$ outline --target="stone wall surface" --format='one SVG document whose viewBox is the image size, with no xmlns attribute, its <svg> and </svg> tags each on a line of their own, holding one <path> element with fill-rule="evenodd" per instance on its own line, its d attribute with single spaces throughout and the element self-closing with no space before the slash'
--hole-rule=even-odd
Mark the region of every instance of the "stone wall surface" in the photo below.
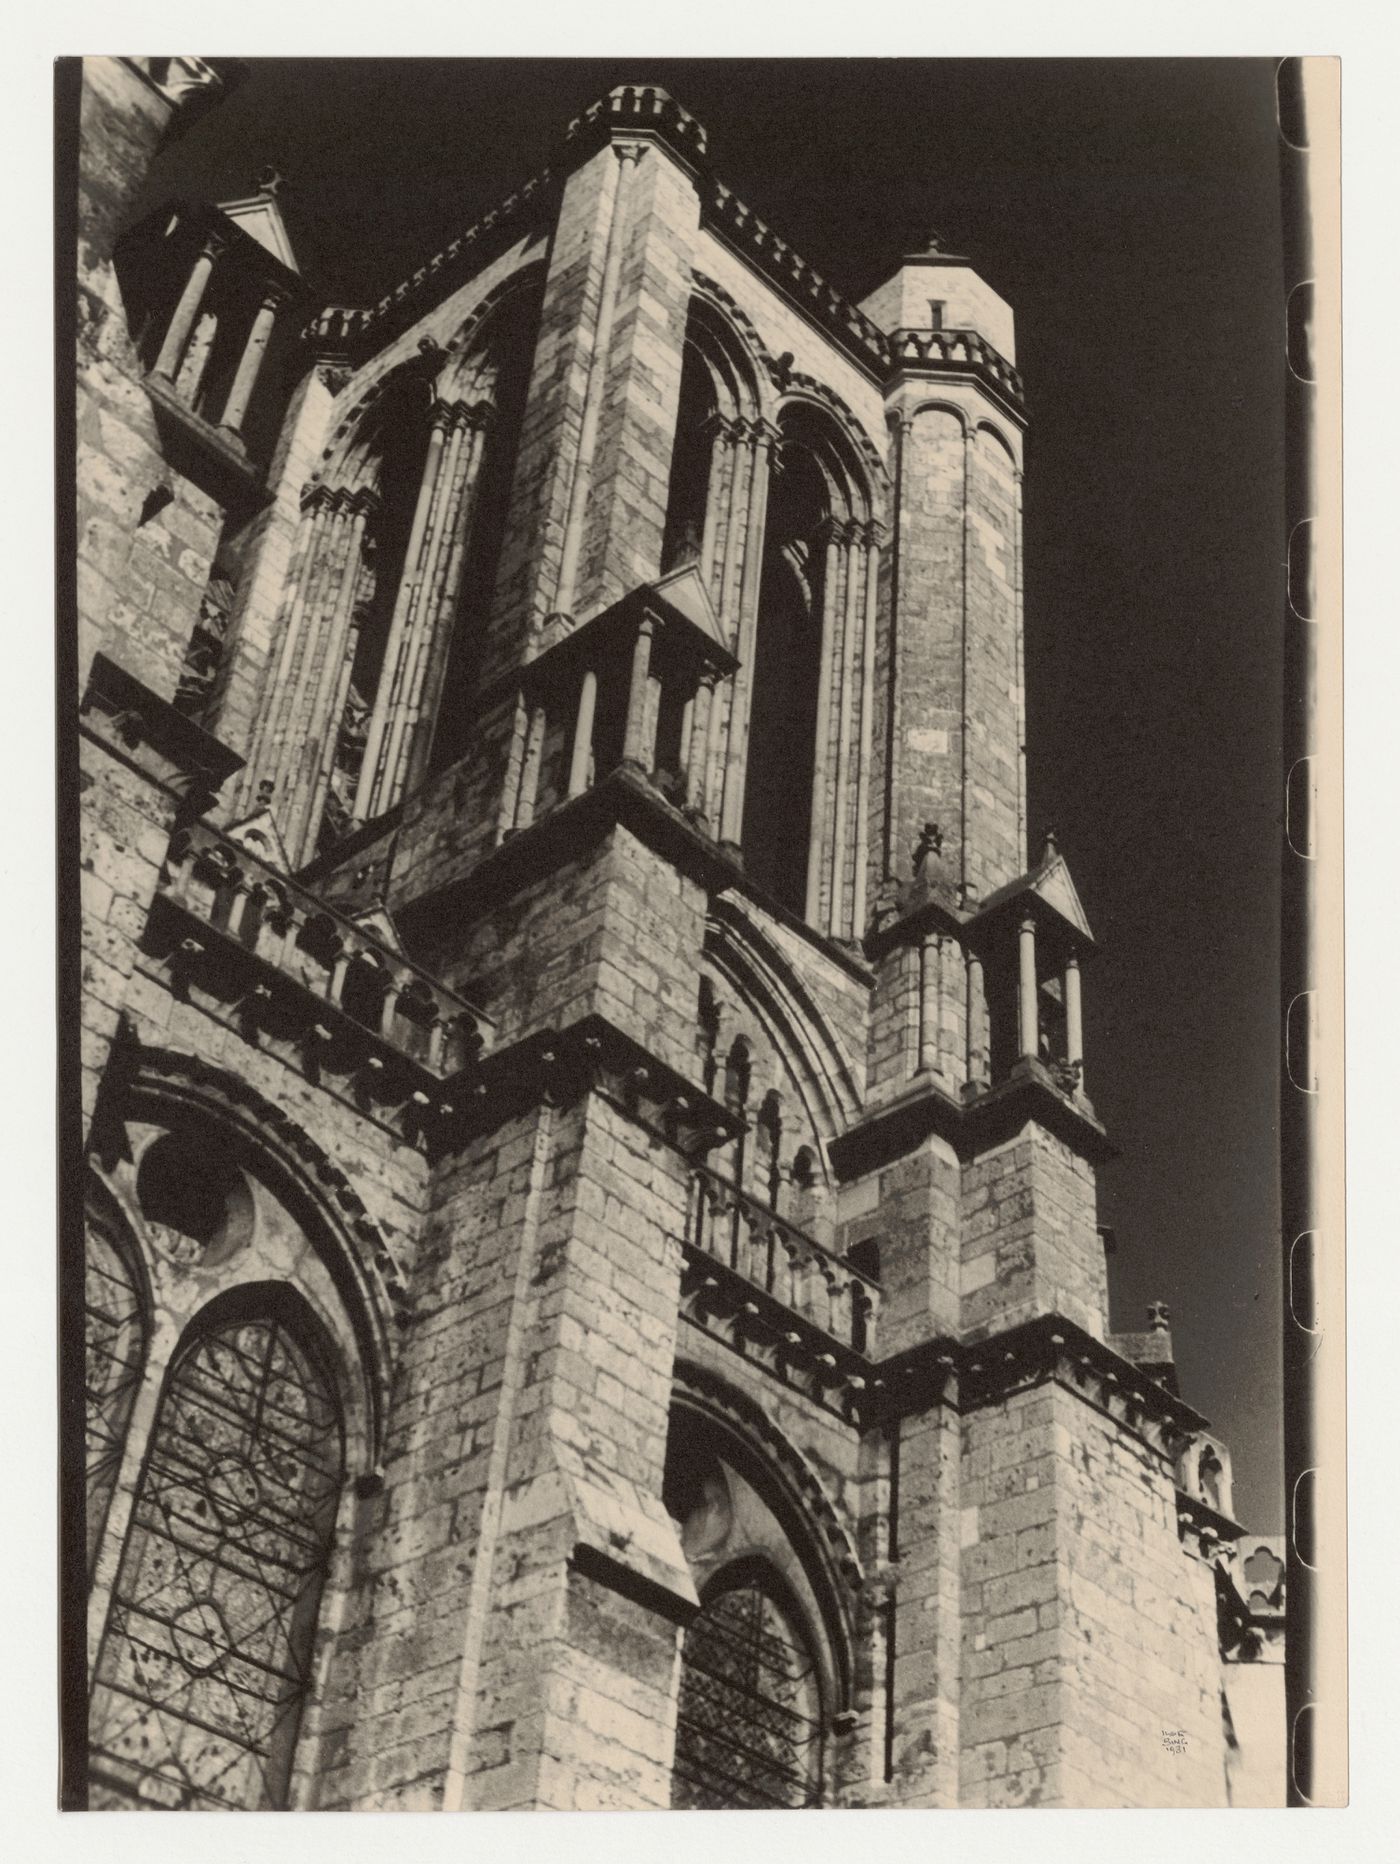
<svg viewBox="0 0 1400 1864">
<path fill-rule="evenodd" d="M 1057 1386 L 1028 1390 L 965 1419 L 963 1434 L 962 1532 L 963 1688 L 961 1707 L 963 1804 L 1216 1805 L 1224 1803 L 1219 1674 L 1211 1653 L 1212 1578 L 1208 1566 L 1187 1556 L 1179 1542 L 1171 1477 L 1149 1450 Z"/>
<path fill-rule="evenodd" d="M 145 394 L 112 260 L 113 248 L 171 115 L 170 104 L 119 59 L 85 59 L 80 131 L 84 153 L 79 181 L 76 415 L 79 679 L 85 683 L 93 656 L 100 648 L 167 700 L 173 695 L 218 539 L 222 515 L 212 498 L 170 468 Z M 174 494 L 154 516 L 145 517 L 146 500 L 161 487 Z"/>
<path fill-rule="evenodd" d="M 1106 1264 L 1097 1230 L 1093 1169 L 1060 1140 L 1031 1124 L 1015 1140 L 967 1164 L 962 1176 L 961 1247 L 962 1329 L 973 1339 L 1041 1313 L 1061 1313 L 1095 1336 L 1102 1337 L 1107 1313 Z"/>
<path fill-rule="evenodd" d="M 82 1015 L 83 1122 L 85 1134 L 90 1124 L 113 1041 L 124 1008 L 135 958 L 165 855 L 177 800 L 100 744 L 86 739 L 81 746 L 80 781 L 83 797 L 79 836 Z"/>
</svg>

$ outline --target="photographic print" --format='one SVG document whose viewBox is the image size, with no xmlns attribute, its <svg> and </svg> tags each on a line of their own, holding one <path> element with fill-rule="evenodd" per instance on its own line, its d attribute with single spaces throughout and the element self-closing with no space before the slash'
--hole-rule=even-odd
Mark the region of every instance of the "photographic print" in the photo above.
<svg viewBox="0 0 1400 1864">
<path fill-rule="evenodd" d="M 1284 1302 L 1311 1341 L 1310 1256 L 1280 1249 L 1280 1014 L 1294 924 L 1281 906 L 1286 711 L 1284 629 L 1310 574 L 1286 497 L 1296 447 L 1283 328 L 1286 263 L 1309 209 L 1284 186 L 1274 59 L 315 59 L 109 56 L 59 65 L 59 212 L 72 214 L 71 545 L 61 576 L 69 900 L 63 1208 L 64 1805 L 76 1809 L 416 1810 L 1281 1806 L 1308 1797 L 1287 1764 L 1315 1638 L 1290 1615 L 1309 1489 L 1285 1471 Z"/>
</svg>

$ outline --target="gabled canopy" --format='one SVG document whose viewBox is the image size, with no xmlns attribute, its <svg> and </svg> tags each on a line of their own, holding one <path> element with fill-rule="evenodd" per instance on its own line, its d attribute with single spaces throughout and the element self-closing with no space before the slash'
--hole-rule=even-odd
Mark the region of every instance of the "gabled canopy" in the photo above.
<svg viewBox="0 0 1400 1864">
<path fill-rule="evenodd" d="M 281 874 L 288 874 L 291 870 L 283 838 L 272 807 L 263 805 L 225 830 L 227 840 L 245 848 L 266 865 Z"/>
<path fill-rule="evenodd" d="M 401 957 L 405 956 L 401 938 L 392 917 L 382 902 L 377 902 L 352 916 L 352 922 L 387 949 Z"/>
<path fill-rule="evenodd" d="M 981 906 L 971 924 L 992 928 L 1028 909 L 1072 949 L 1092 948 L 1095 940 L 1065 859 L 1057 847 L 1053 835 L 1048 835 L 1037 862 L 1029 872 L 995 891 Z"/>
<path fill-rule="evenodd" d="M 651 584 L 652 589 L 722 648 L 726 646 L 723 631 L 708 590 L 697 565 L 688 562 Z"/>
<path fill-rule="evenodd" d="M 268 177 L 254 194 L 243 198 L 219 203 L 219 211 L 232 221 L 288 269 L 296 273 L 300 271 L 276 197 L 281 179 L 274 175 Z"/>
<path fill-rule="evenodd" d="M 1063 855 L 1055 851 L 1042 858 L 1042 864 L 1031 877 L 1030 887 L 1086 939 L 1091 940 L 1093 936 L 1083 907 Z"/>
</svg>

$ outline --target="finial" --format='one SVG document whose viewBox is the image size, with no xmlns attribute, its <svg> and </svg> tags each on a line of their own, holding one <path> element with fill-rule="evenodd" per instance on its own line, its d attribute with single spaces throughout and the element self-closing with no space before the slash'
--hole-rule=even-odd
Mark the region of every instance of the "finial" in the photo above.
<svg viewBox="0 0 1400 1864">
<path fill-rule="evenodd" d="M 258 190 L 265 194 L 275 197 L 281 190 L 284 184 L 284 176 L 275 165 L 265 165 L 260 172 L 257 181 Z"/>
<path fill-rule="evenodd" d="M 256 807 L 261 809 L 270 807 L 274 789 L 274 780 L 270 778 L 265 778 L 259 782 L 256 800 Z"/>
<path fill-rule="evenodd" d="M 1170 1309 L 1166 1301 L 1156 1300 L 1147 1304 L 1146 1311 L 1150 1330 L 1154 1332 L 1168 1332 L 1170 1321 Z"/>
<path fill-rule="evenodd" d="M 1053 827 L 1047 827 L 1044 832 L 1041 850 L 1038 860 L 1038 865 L 1044 865 L 1057 856 L 1058 848 L 1056 833 Z"/>
</svg>

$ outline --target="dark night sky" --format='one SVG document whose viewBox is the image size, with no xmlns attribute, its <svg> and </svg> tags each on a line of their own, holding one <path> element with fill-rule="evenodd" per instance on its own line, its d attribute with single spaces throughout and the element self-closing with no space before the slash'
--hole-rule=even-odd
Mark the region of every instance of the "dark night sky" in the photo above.
<svg viewBox="0 0 1400 1864">
<path fill-rule="evenodd" d="M 1123 1155 L 1101 1172 L 1101 1218 L 1119 1233 L 1111 1271 L 1116 1326 L 1139 1327 L 1147 1299 L 1170 1302 L 1183 1391 L 1232 1442 L 1237 1513 L 1254 1532 L 1281 1528 L 1275 1139 L 1282 508 L 1281 261 L 1271 62 L 1262 60 L 662 60 L 255 61 L 246 85 L 161 158 L 149 199 L 183 191 L 230 199 L 275 160 L 288 176 L 283 205 L 305 274 L 328 298 L 357 303 L 379 296 L 541 166 L 568 118 L 616 82 L 663 83 L 706 124 L 717 169 L 742 198 L 852 299 L 876 286 L 912 242 L 934 228 L 1012 303 L 1032 416 L 1027 455 L 1025 551 L 1031 837 L 1053 822 L 1103 951 L 1085 976 L 1086 1086 Z"/>
</svg>

